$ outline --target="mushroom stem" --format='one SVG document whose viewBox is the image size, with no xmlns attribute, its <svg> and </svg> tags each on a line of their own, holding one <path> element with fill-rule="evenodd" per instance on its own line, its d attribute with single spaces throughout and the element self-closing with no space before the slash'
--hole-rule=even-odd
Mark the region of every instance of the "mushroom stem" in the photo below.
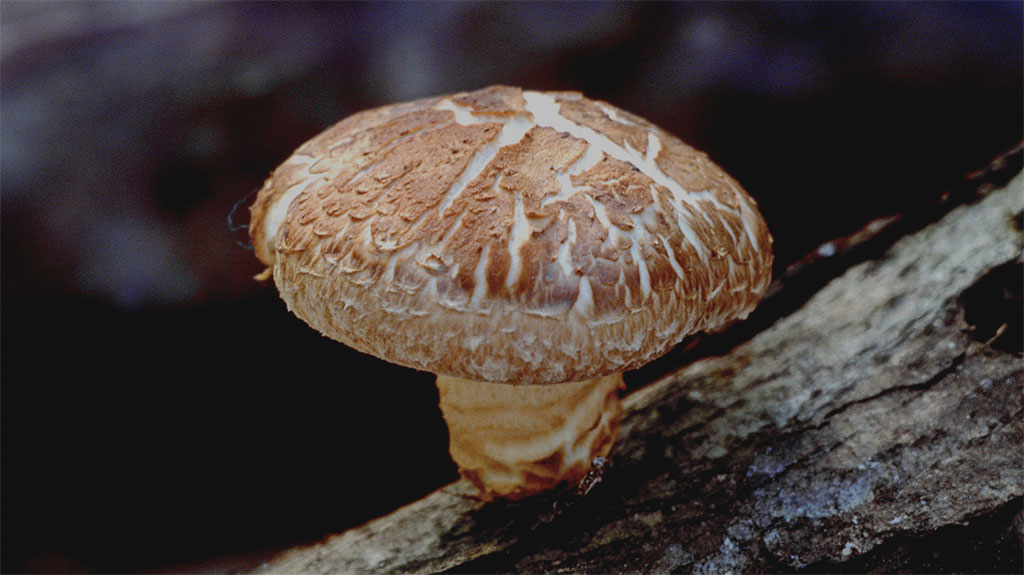
<svg viewBox="0 0 1024 575">
<path fill-rule="evenodd" d="M 449 427 L 451 455 L 459 467 L 460 474 L 477 486 L 483 499 L 522 499 L 562 485 L 575 485 L 588 473 L 594 458 L 608 455 L 617 435 L 621 411 L 619 392 L 624 386 L 621 372 L 610 376 L 575 382 L 549 385 L 518 385 L 482 382 L 441 375 L 437 379 L 441 409 Z"/>
</svg>

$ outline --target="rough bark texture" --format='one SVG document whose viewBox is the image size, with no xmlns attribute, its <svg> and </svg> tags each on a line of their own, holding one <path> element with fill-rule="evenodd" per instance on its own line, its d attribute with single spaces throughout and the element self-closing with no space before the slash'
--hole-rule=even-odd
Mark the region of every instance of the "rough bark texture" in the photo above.
<svg viewBox="0 0 1024 575">
<path fill-rule="evenodd" d="M 294 550 L 259 568 L 257 572 L 606 572 L 764 572 L 1021 571 L 1024 420 L 1022 416 L 1024 369 L 1016 343 L 1005 346 L 1006 334 L 1019 329 L 1019 311 L 991 318 L 992 303 L 1020 289 L 1022 180 L 1019 175 L 1006 186 L 959 207 L 836 277 L 800 306 L 725 355 L 700 360 L 627 396 L 623 435 L 600 482 L 584 496 L 573 493 L 517 504 L 484 504 L 469 497 L 471 490 L 462 481 L 375 521 L 311 547 Z"/>
</svg>

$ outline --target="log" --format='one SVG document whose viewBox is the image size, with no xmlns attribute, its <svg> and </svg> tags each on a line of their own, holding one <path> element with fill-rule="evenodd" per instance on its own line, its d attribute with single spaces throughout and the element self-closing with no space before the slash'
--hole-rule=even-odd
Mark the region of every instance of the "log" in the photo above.
<svg viewBox="0 0 1024 575">
<path fill-rule="evenodd" d="M 1024 483 L 1021 454 L 1024 443 L 1024 369 L 1020 349 L 1021 219 L 1024 181 L 1019 174 L 1000 188 L 983 192 L 856 263 L 741 344 L 717 356 L 700 359 L 628 395 L 621 439 L 598 482 L 586 493 L 568 492 L 516 504 L 479 502 L 465 482 L 457 482 L 377 520 L 308 547 L 294 549 L 253 570 L 257 573 L 558 572 L 636 573 L 1021 571 Z"/>
</svg>

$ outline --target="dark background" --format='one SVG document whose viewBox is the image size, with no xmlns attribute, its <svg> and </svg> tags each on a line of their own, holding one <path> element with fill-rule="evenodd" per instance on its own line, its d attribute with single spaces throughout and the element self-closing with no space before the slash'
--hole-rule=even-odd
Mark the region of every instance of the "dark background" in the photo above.
<svg viewBox="0 0 1024 575">
<path fill-rule="evenodd" d="M 644 116 L 710 154 L 757 198 L 776 238 L 777 271 L 831 238 L 852 233 L 871 219 L 927 204 L 1022 138 L 1022 3 L 389 3 L 15 2 L 0 3 L 2 245 L 2 572 L 110 572 L 220 570 L 243 567 L 289 545 L 312 542 L 392 510 L 455 478 L 431 377 L 383 363 L 320 337 L 287 312 L 271 286 L 251 279 L 262 268 L 244 244 L 249 196 L 297 145 L 352 112 L 386 103 L 502 83 L 538 89 L 575 89 Z"/>
</svg>

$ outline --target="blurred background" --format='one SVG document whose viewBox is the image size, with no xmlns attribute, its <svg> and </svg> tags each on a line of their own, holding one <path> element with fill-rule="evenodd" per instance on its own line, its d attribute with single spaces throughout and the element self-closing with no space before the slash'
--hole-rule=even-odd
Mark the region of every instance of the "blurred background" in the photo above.
<svg viewBox="0 0 1024 575">
<path fill-rule="evenodd" d="M 431 377 L 379 362 L 319 336 L 287 312 L 272 286 L 251 279 L 261 268 L 248 247 L 245 229 L 252 194 L 295 147 L 346 115 L 371 106 L 501 83 L 540 89 L 575 89 L 646 117 L 711 155 L 756 197 L 776 238 L 777 271 L 831 238 L 852 233 L 872 219 L 928 203 L 1022 138 L 1022 3 L 482 3 L 64 2 L 3 1 L 0 5 L 0 247 L 2 251 L 2 402 L 2 572 L 197 572 L 241 569 L 291 545 L 308 543 L 377 517 L 456 478 Z"/>
</svg>

